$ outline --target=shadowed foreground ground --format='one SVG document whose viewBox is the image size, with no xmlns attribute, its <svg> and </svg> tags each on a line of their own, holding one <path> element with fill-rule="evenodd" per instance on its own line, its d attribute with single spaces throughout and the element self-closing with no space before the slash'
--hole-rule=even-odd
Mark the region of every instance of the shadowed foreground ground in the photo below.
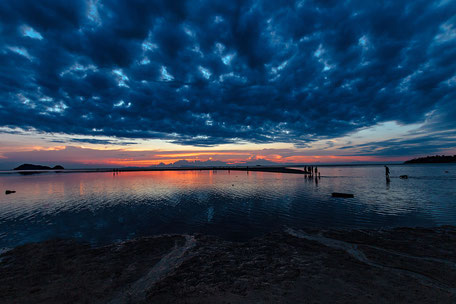
<svg viewBox="0 0 456 304">
<path fill-rule="evenodd" d="M 443 227 L 431 229 L 355 230 L 314 230 L 298 231 L 292 230 L 271 234 L 242 243 L 234 243 L 207 236 L 163 236 L 141 239 L 95 248 L 88 245 L 66 240 L 57 240 L 21 246 L 0 256 L 0 303 L 282 303 L 456 303 L 456 227 Z"/>
</svg>

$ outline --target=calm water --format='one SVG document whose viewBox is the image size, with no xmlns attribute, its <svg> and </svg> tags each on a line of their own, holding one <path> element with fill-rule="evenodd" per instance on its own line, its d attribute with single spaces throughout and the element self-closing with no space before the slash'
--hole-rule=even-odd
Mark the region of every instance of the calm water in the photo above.
<svg viewBox="0 0 456 304">
<path fill-rule="evenodd" d="M 284 227 L 371 227 L 456 225 L 456 165 L 434 165 L 390 166 L 392 178 L 388 186 L 385 181 L 384 168 L 379 166 L 320 167 L 321 180 L 308 179 L 301 175 L 274 173 L 223 171 L 125 172 L 115 175 L 108 173 L 49 173 L 34 175 L 0 174 L 0 248 L 58 237 L 81 239 L 95 243 L 103 243 L 137 237 L 165 233 L 190 233 L 199 232 L 213 234 L 234 240 L 242 240 Z M 354 199 L 331 198 L 331 192 L 347 192 L 356 194 Z M 6 189 L 17 190 L 16 194 L 4 195 Z M 408 180 L 398 179 L 401 174 L 410 175 Z"/>
</svg>

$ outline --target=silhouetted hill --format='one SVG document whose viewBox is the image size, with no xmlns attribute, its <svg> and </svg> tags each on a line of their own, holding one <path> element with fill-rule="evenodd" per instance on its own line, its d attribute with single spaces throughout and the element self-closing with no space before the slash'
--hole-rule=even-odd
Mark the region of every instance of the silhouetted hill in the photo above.
<svg viewBox="0 0 456 304">
<path fill-rule="evenodd" d="M 437 155 L 435 156 L 430 156 L 412 159 L 412 160 L 405 161 L 404 164 L 410 164 L 429 163 L 452 163 L 456 162 L 456 155 L 450 156 L 441 155 Z"/>
<path fill-rule="evenodd" d="M 203 161 L 197 160 L 193 161 L 181 160 L 171 163 L 167 164 L 161 163 L 157 165 L 150 166 L 150 168 L 161 167 L 206 167 L 229 166 L 256 166 L 260 165 L 269 166 L 279 165 L 283 166 L 287 165 L 262 159 L 254 159 L 236 163 L 237 164 L 231 164 L 227 162 L 215 160 L 209 160 Z"/>
<path fill-rule="evenodd" d="M 63 166 L 57 165 L 52 168 L 48 166 L 39 165 L 29 164 L 23 164 L 19 166 L 13 169 L 16 170 L 49 170 L 53 169 L 58 170 L 63 170 L 64 168 Z"/>
</svg>

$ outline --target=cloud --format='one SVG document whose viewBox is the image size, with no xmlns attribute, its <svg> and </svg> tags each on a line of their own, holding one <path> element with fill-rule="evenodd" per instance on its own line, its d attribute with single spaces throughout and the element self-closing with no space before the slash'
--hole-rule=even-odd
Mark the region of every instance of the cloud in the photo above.
<svg viewBox="0 0 456 304">
<path fill-rule="evenodd" d="M 87 138 L 73 138 L 68 141 L 79 143 L 89 143 L 94 144 L 117 145 L 123 145 L 121 146 L 128 145 L 133 145 L 138 143 L 134 142 L 130 141 L 131 142 L 125 141 L 109 140 L 105 139 Z M 64 141 L 55 141 L 58 142 L 66 142 Z"/>
<path fill-rule="evenodd" d="M 184 145 L 203 146 L 243 142 L 257 143 L 288 142 L 303 147 L 317 140 L 339 137 L 385 121 L 395 121 L 405 124 L 428 121 L 427 132 L 455 129 L 456 89 L 456 17 L 456 3 L 451 1 L 305 1 L 145 1 L 17 1 L 0 2 L 0 126 L 75 135 L 109 136 L 127 139 L 160 139 Z"/>
<path fill-rule="evenodd" d="M 147 150 L 105 149 L 86 148 L 74 146 L 61 146 L 52 148 L 36 147 L 22 151 L 8 150 L 0 154 L 0 168 L 7 170 L 24 163 L 31 163 L 47 165 L 62 164 L 65 168 L 104 167 L 145 167 L 163 164 L 169 165 L 196 165 L 200 166 L 209 165 L 248 165 L 301 164 L 318 163 L 323 164 L 328 163 L 345 163 L 402 161 L 410 158 L 400 155 L 394 158 L 387 154 L 378 156 L 372 153 L 359 154 L 355 153 L 350 153 L 345 150 L 336 151 L 332 150 L 322 151 L 317 150 L 279 149 L 223 150 L 187 150 L 179 151 Z"/>
<path fill-rule="evenodd" d="M 434 154 L 434 153 L 451 154 L 455 152 L 456 142 L 455 130 L 450 130 L 448 131 L 439 131 L 430 133 L 426 132 L 424 136 L 421 131 L 413 132 L 408 136 L 404 138 L 396 138 L 378 141 L 373 141 L 356 145 L 348 145 L 338 148 L 340 150 L 346 150 L 348 155 L 367 156 L 381 156 L 385 157 L 398 156 L 421 155 Z"/>
</svg>

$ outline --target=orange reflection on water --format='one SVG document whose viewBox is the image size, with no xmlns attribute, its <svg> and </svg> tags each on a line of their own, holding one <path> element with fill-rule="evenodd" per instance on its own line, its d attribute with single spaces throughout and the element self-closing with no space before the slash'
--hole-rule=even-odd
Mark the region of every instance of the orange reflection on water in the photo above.
<svg viewBox="0 0 456 304">
<path fill-rule="evenodd" d="M 187 187 L 196 188 L 203 188 L 208 186 L 214 184 L 214 180 L 217 175 L 218 174 L 211 170 L 176 170 L 172 171 L 137 171 L 121 172 L 112 176 L 117 179 L 120 185 L 126 188 L 131 189 L 139 190 L 145 187 L 150 187 L 146 191 L 150 190 L 152 187 L 156 192 L 158 187 L 163 187 L 168 188 L 172 187 L 177 188 Z"/>
<path fill-rule="evenodd" d="M 2 196 L 4 200 L 16 199 L 29 202 L 31 198 L 52 202 L 57 208 L 60 204 L 89 203 L 95 198 L 105 198 L 102 202 L 110 205 L 110 201 L 130 201 L 135 198 L 147 199 L 152 198 L 159 200 L 173 197 L 172 202 L 178 202 L 176 198 L 182 193 L 206 193 L 206 191 L 225 191 L 235 193 L 253 193 L 265 185 L 272 188 L 275 183 L 286 183 L 285 175 L 278 173 L 270 173 L 229 170 L 172 170 L 168 171 L 155 171 L 103 172 L 87 172 L 51 174 L 42 174 L 26 176 L 11 176 L 0 179 L 4 187 L 8 189 L 21 189 L 13 196 Z"/>
</svg>

